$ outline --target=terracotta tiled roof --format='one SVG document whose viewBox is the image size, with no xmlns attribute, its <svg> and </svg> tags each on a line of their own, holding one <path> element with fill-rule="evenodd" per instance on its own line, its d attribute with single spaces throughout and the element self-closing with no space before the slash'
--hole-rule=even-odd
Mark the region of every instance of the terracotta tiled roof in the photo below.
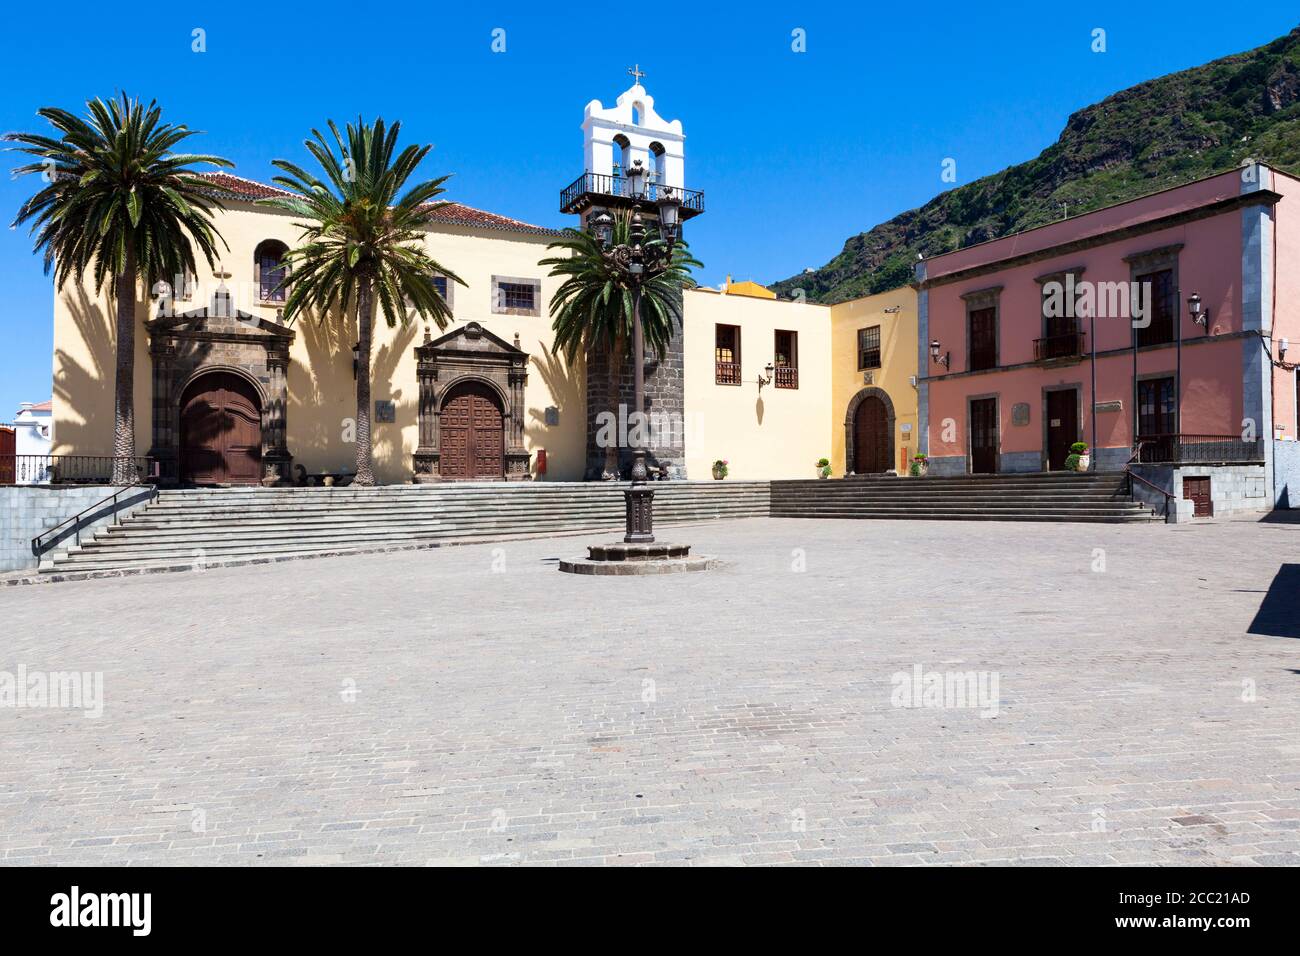
<svg viewBox="0 0 1300 956">
<path fill-rule="evenodd" d="M 432 221 L 472 227 L 529 233 L 539 235 L 559 235 L 559 230 L 539 226 L 453 202 L 445 205 L 432 217 Z M 224 197 L 253 200 L 275 196 L 292 195 L 285 190 L 226 173 L 200 173 L 202 178 L 214 183 L 214 192 Z"/>
<path fill-rule="evenodd" d="M 34 412 L 52 411 L 52 400 L 46 400 L 48 401 L 33 405 L 30 410 Z"/>
</svg>

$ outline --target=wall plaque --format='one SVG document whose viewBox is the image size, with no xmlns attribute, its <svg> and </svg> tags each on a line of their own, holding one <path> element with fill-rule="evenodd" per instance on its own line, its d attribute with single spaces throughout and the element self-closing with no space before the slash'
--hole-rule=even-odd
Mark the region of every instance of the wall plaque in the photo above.
<svg viewBox="0 0 1300 956">
<path fill-rule="evenodd" d="M 1121 400 L 1113 400 L 1115 401 L 1098 402 L 1094 405 L 1097 412 L 1118 412 L 1123 410 L 1123 404 Z"/>
<path fill-rule="evenodd" d="M 550 426 L 558 426 L 560 423 L 560 415 L 558 407 L 552 406 L 545 407 L 544 416 L 545 425 Z"/>
<path fill-rule="evenodd" d="M 1030 418 L 1030 407 L 1028 403 L 1015 403 L 1012 408 L 1012 424 L 1016 426 L 1021 426 L 1029 424 Z"/>
<path fill-rule="evenodd" d="M 388 400 L 377 400 L 375 403 L 374 414 L 376 423 L 394 423 L 396 418 L 395 413 L 395 402 Z"/>
</svg>

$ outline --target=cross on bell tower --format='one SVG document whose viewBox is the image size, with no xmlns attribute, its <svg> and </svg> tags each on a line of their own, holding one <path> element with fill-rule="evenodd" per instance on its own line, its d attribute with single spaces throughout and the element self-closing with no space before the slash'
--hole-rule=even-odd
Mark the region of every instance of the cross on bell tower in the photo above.
<svg viewBox="0 0 1300 956">
<path fill-rule="evenodd" d="M 626 71 L 629 75 L 633 76 L 635 85 L 641 85 L 641 81 L 647 74 L 639 70 L 639 63 Z"/>
</svg>

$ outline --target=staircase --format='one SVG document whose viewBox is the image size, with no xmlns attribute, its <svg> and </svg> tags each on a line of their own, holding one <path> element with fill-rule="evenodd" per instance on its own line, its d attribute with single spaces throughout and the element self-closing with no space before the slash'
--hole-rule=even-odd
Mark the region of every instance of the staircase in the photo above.
<svg viewBox="0 0 1300 956">
<path fill-rule="evenodd" d="M 41 572 L 60 572 L 207 566 L 329 554 L 590 531 L 621 532 L 624 525 L 624 483 L 497 483 L 335 488 L 245 488 L 162 490 L 155 501 L 68 551 L 51 553 L 41 560 Z M 768 481 L 685 482 L 654 483 L 656 529 L 666 523 L 763 516 L 770 512 Z"/>
<path fill-rule="evenodd" d="M 865 476 L 833 480 L 772 481 L 771 510 L 772 517 L 1083 522 L 1149 522 L 1157 517 L 1149 508 L 1133 501 L 1126 493 L 1124 475 L 1111 473 L 1087 474 L 1058 472 L 1019 474 L 909 478 Z"/>
</svg>

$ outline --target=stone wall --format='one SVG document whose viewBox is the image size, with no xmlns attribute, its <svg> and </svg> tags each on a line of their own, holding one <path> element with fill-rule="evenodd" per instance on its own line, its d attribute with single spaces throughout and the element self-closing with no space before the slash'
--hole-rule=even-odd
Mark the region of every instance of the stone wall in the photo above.
<svg viewBox="0 0 1300 956">
<path fill-rule="evenodd" d="M 113 494 L 115 488 L 101 485 L 75 486 L 32 485 L 0 487 L 0 572 L 36 569 L 38 561 L 31 551 L 31 542 L 33 538 Z M 150 501 L 153 489 L 138 488 L 129 490 L 119 498 L 118 511 L 124 515 Z M 113 512 L 108 504 L 102 509 L 88 515 L 81 525 L 82 538 L 113 519 Z M 55 549 L 60 551 L 71 545 L 76 539 L 71 535 Z"/>
<path fill-rule="evenodd" d="M 1274 505 L 1269 495 L 1265 464 L 1241 464 L 1237 465 L 1134 465 L 1135 473 L 1173 494 L 1169 520 L 1178 523 L 1193 520 L 1194 502 L 1182 498 L 1184 477 L 1209 477 L 1211 481 L 1211 496 L 1214 517 L 1222 517 L 1236 513 L 1256 513 L 1270 511 Z M 1162 512 L 1164 508 L 1164 496 L 1138 482 L 1134 482 L 1133 497 Z"/>
<path fill-rule="evenodd" d="M 1300 509 L 1300 441 L 1273 441 L 1274 492 L 1274 507 L 1281 509 Z"/>
<path fill-rule="evenodd" d="M 652 348 L 648 347 L 644 369 L 647 412 L 654 419 L 665 415 L 673 428 L 655 430 L 655 437 L 665 439 L 649 448 L 648 462 L 651 466 L 667 465 L 672 478 L 686 478 L 684 426 L 685 407 L 683 331 L 677 326 L 662 362 Z M 603 469 L 606 450 L 597 446 L 598 416 L 608 410 L 608 350 L 597 348 L 588 353 L 586 383 L 587 405 L 587 466 L 585 476 L 588 480 L 598 479 Z M 629 413 L 634 410 L 634 385 L 633 364 L 629 359 L 619 375 L 619 402 Z M 620 467 L 623 477 L 627 477 L 631 461 L 630 448 L 621 448 Z"/>
</svg>

